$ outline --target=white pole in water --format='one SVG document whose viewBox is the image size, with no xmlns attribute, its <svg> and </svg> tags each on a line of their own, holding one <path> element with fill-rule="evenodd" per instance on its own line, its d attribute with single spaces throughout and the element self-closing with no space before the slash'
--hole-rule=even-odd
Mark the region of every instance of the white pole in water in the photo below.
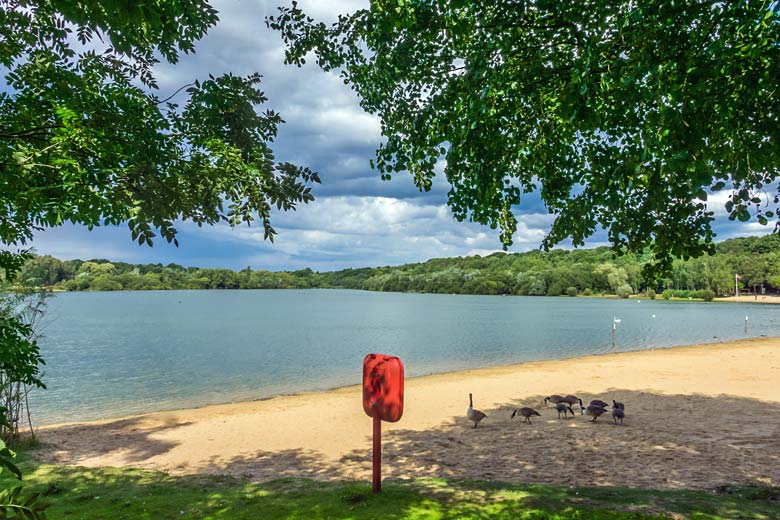
<svg viewBox="0 0 780 520">
<path fill-rule="evenodd" d="M 744 328 L 744 332 L 746 336 L 748 332 L 748 319 L 749 319 L 747 315 L 745 317 Z"/>
<path fill-rule="evenodd" d="M 616 328 L 616 324 L 621 322 L 620 321 L 622 320 L 615 318 L 617 317 L 613 316 L 612 338 L 612 347 L 611 352 L 615 353 L 615 348 Z"/>
</svg>

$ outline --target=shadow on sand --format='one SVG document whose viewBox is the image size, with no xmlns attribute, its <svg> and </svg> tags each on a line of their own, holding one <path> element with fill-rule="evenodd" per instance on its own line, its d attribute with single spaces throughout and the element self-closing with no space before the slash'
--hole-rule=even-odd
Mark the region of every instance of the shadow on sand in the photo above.
<svg viewBox="0 0 780 520">
<path fill-rule="evenodd" d="M 559 420 L 554 409 L 544 407 L 541 396 L 506 403 L 498 408 L 485 410 L 489 417 L 475 430 L 465 417 L 450 418 L 439 426 L 424 430 L 395 430 L 387 432 L 383 440 L 383 475 L 388 478 L 442 477 L 452 479 L 472 479 L 571 486 L 612 486 L 659 489 L 712 489 L 725 484 L 780 485 L 780 404 L 727 396 L 666 395 L 616 389 L 599 396 L 580 395 L 584 402 L 597 397 L 610 402 L 614 398 L 626 404 L 625 425 L 615 425 L 608 415 L 593 423 L 585 416 Z M 285 477 L 300 477 L 321 480 L 370 479 L 370 441 L 367 435 L 365 448 L 354 450 L 335 462 L 304 448 L 279 451 L 257 451 L 229 460 L 213 457 L 207 467 L 196 468 L 197 472 L 227 474 L 262 481 Z M 137 426 L 135 418 L 94 426 L 68 426 L 46 433 L 54 443 L 54 451 L 64 455 L 56 459 L 73 464 L 93 454 L 105 453 L 106 445 L 121 446 L 125 459 L 142 467 L 145 459 L 172 449 L 175 444 L 150 438 L 152 434 L 188 423 L 165 424 L 150 429 Z M 530 424 L 510 419 L 511 411 L 520 406 L 534 406 L 543 414 Z M 366 420 L 366 432 L 370 434 L 370 420 Z"/>
<path fill-rule="evenodd" d="M 742 398 L 652 394 L 643 392 L 614 390 L 601 399 L 617 399 L 627 404 L 626 417 L 623 426 L 614 424 L 611 416 L 603 416 L 594 423 L 586 416 L 558 420 L 554 409 L 544 407 L 541 395 L 486 411 L 488 418 L 475 430 L 465 418 L 453 418 L 438 427 L 421 431 L 399 430 L 388 432 L 383 438 L 383 475 L 388 478 L 436 477 L 577 486 L 615 486 L 662 489 L 711 489 L 723 484 L 780 485 L 780 405 Z M 319 479 L 369 478 L 371 469 L 370 441 L 367 437 L 366 449 L 354 450 L 337 462 L 328 462 L 314 453 L 299 449 L 280 452 L 259 451 L 252 456 L 238 457 L 214 466 L 212 470 L 264 480 L 288 475 Z M 535 406 L 542 415 L 529 424 L 510 418 L 512 410 L 520 406 Z"/>
</svg>

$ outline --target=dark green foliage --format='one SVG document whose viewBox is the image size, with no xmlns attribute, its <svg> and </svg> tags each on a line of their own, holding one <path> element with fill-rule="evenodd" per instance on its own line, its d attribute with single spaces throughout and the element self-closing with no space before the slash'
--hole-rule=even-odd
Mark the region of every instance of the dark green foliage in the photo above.
<svg viewBox="0 0 780 520">
<path fill-rule="evenodd" d="M 774 248 L 780 237 L 774 235 L 733 239 L 717 244 L 716 254 L 686 261 L 673 261 L 670 276 L 657 283 L 647 284 L 640 275 L 647 257 L 643 255 L 626 255 L 617 257 L 607 248 L 539 251 L 517 254 L 495 254 L 485 257 L 444 258 L 393 267 L 365 268 L 319 273 L 307 269 L 291 272 L 276 272 L 246 269 L 237 272 L 225 269 L 207 269 L 157 264 L 136 265 L 105 260 L 75 260 L 63 262 L 48 256 L 35 257 L 24 266 L 20 278 L 32 284 L 46 279 L 56 288 L 76 290 L 213 289 L 273 289 L 331 287 L 385 291 L 480 294 L 553 295 L 572 294 L 617 294 L 622 286 L 624 296 L 644 292 L 653 299 L 656 289 L 664 291 L 663 297 L 707 299 L 711 292 L 717 295 L 734 294 L 734 273 L 741 273 L 744 289 L 760 291 L 762 284 L 770 294 L 780 289 L 780 247 Z"/>
<path fill-rule="evenodd" d="M 577 296 L 578 292 L 577 288 L 572 286 L 571 286 L 567 288 L 566 293 L 568 296 L 573 297 Z"/>
<path fill-rule="evenodd" d="M 9 486 L 9 481 L 5 480 L 2 483 L 4 489 L 0 493 L 0 519 L 11 518 L 17 518 L 31 520 L 46 520 L 45 510 L 47 505 L 39 501 L 40 493 L 34 493 L 27 496 L 23 496 L 21 486 Z M 16 453 L 9 449 L 1 439 L 0 442 L 0 475 L 5 470 L 10 471 L 16 479 L 22 480 L 22 472 L 15 463 Z"/>
<path fill-rule="evenodd" d="M 651 250 L 654 261 L 645 264 L 646 273 L 668 272 L 673 258 L 689 259 L 713 251 L 713 207 L 707 203 L 708 192 L 729 191 L 728 218 L 765 224 L 777 220 L 779 196 L 774 186 L 780 173 L 780 97 L 776 92 L 780 68 L 780 4 L 761 0 L 730 2 L 683 0 L 549 2 L 380 0 L 330 25 L 311 19 L 294 2 L 266 21 L 287 44 L 286 62 L 301 65 L 311 52 L 324 70 L 337 70 L 359 96 L 364 110 L 380 116 L 384 138 L 373 163 L 384 178 L 408 171 L 421 191 L 430 189 L 439 161 L 446 160 L 444 174 L 451 185 L 448 202 L 457 220 L 470 219 L 499 229 L 502 243 L 510 246 L 517 224 L 513 210 L 525 192 L 538 191 L 555 221 L 543 244 L 546 249 L 569 238 L 577 246 L 601 227 L 605 229 L 616 252 Z"/>
<path fill-rule="evenodd" d="M 0 62 L 3 80 L 9 85 L 0 92 L 0 245 L 24 244 L 36 229 L 69 221 L 90 227 L 127 222 L 133 241 L 151 246 L 156 234 L 177 245 L 175 219 L 191 220 L 199 225 L 226 222 L 232 225 L 250 222 L 259 217 L 268 240 L 275 234 L 269 218 L 273 207 L 286 211 L 313 200 L 310 185 L 320 180 L 312 170 L 276 160 L 270 147 L 283 120 L 274 110 L 255 110 L 268 100 L 260 90 L 259 74 L 239 77 L 228 74 L 197 79 L 168 96 L 158 96 L 153 67 L 161 58 L 174 64 L 181 53 L 194 52 L 194 45 L 217 21 L 217 13 L 206 1 L 164 2 L 145 0 L 130 2 L 8 1 L 0 2 Z M 11 252 L 2 252 L 0 267 L 13 271 L 15 264 Z"/>
<path fill-rule="evenodd" d="M 19 439 L 20 424 L 24 424 L 27 412 L 27 392 L 33 387 L 44 388 L 41 371 L 45 362 L 38 347 L 36 329 L 45 307 L 45 294 L 17 287 L 12 292 L 0 285 L 0 436 L 3 440 L 14 441 Z"/>
</svg>

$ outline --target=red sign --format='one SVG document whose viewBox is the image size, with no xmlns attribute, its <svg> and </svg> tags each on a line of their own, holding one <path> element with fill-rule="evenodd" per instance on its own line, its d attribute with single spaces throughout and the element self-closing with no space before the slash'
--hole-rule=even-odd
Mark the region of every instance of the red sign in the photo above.
<svg viewBox="0 0 780 520">
<path fill-rule="evenodd" d="M 396 422 L 401 419 L 403 412 L 404 384 L 404 370 L 402 362 L 398 357 L 379 354 L 369 354 L 364 358 L 363 369 L 363 407 L 366 414 L 371 417 L 377 417 L 381 420 L 389 422 Z"/>
</svg>

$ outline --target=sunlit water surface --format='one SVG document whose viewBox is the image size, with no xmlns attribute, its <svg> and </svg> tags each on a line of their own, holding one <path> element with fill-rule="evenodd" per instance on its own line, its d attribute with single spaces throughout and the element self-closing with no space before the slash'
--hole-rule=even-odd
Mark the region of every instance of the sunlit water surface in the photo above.
<svg viewBox="0 0 780 520">
<path fill-rule="evenodd" d="M 745 315 L 749 316 L 749 336 L 780 336 L 780 308 L 770 305 L 577 298 L 511 297 L 383 293 L 341 290 L 246 290 L 242 291 L 171 291 L 84 293 L 60 293 L 50 299 L 41 344 L 46 361 L 45 380 L 49 389 L 33 393 L 31 405 L 38 424 L 114 417 L 132 413 L 262 398 L 281 394 L 322 389 L 359 383 L 363 356 L 370 351 L 401 356 L 408 376 L 545 359 L 556 359 L 610 351 L 612 320 L 617 316 L 617 350 L 637 350 L 744 338 Z"/>
</svg>

